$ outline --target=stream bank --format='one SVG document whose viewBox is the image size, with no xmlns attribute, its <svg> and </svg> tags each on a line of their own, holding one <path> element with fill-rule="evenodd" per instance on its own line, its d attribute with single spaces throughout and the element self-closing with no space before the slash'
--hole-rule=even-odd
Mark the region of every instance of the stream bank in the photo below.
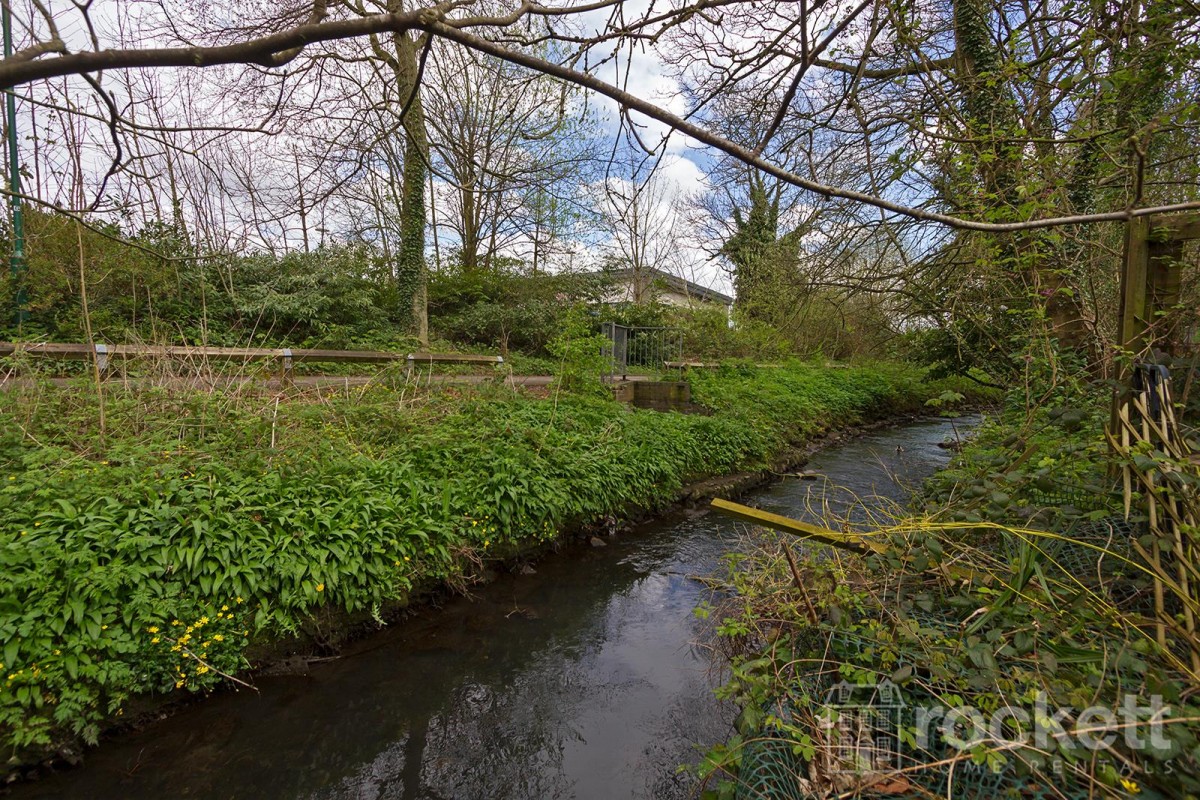
<svg viewBox="0 0 1200 800">
<path fill-rule="evenodd" d="M 730 368 L 695 376 L 697 398 L 714 411 L 710 417 L 628 411 L 616 403 L 566 396 L 541 401 L 497 386 L 459 394 L 412 395 L 405 386 L 348 392 L 311 405 L 203 395 L 122 396 L 118 388 L 106 400 L 111 429 L 102 455 L 72 452 L 67 446 L 88 434 L 63 422 L 88 418 L 87 398 L 56 389 L 28 409 L 19 426 L 32 441 L 1 442 L 0 456 L 25 468 L 0 486 L 6 580 L 0 595 L 5 684 L 0 687 L 0 733 L 18 755 L 7 768 L 43 761 L 48 751 L 79 752 L 75 737 L 94 741 L 102 723 L 139 710 L 140 697 L 215 687 L 279 642 L 310 639 L 329 649 L 353 619 L 374 625 L 428 587 L 457 582 L 484 563 L 517 558 L 560 540 L 560 532 L 667 508 L 692 483 L 780 458 L 784 441 L 812 440 L 826 430 L 918 409 L 941 389 L 908 367 L 890 365 L 831 370 L 799 364 L 779 369 Z"/>
<path fill-rule="evenodd" d="M 313 665 L 306 675 L 261 677 L 258 693 L 222 693 L 146 730 L 117 737 L 89 756 L 84 766 L 14 788 L 13 797 L 213 797 L 310 798 L 375 797 L 687 797 L 695 786 L 695 776 L 676 767 L 698 762 L 702 750 L 726 738 L 737 709 L 716 699 L 711 690 L 723 680 L 702 644 L 709 634 L 692 612 L 710 593 L 695 577 L 717 573 L 722 555 L 740 547 L 743 526 L 701 509 L 681 507 L 656 521 L 606 540 L 606 547 L 585 547 L 548 555 L 529 574 L 505 573 L 467 597 L 456 597 L 346 648 L 342 658 Z M 815 454 L 809 467 L 857 493 L 902 496 L 912 487 L 894 480 L 914 481 L 946 462 L 949 453 L 937 445 L 953 433 L 951 422 L 932 420 L 876 430 Z M 785 512 L 809 505 L 819 481 L 786 479 L 752 492 L 750 502 Z"/>
</svg>

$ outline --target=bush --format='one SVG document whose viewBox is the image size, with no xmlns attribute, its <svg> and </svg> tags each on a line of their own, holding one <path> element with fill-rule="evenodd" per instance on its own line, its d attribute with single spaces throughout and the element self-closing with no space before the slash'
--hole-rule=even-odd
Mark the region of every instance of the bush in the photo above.
<svg viewBox="0 0 1200 800">
<path fill-rule="evenodd" d="M 400 314 L 387 265 L 365 246 L 327 245 L 309 253 L 235 255 L 198 253 L 183 233 L 168 225 L 156 224 L 132 235 L 111 225 L 82 229 L 83 251 L 92 328 L 97 340 L 222 345 L 267 344 L 334 347 L 387 345 L 405 339 Z M 80 342 L 84 337 L 79 278 L 79 234 L 75 221 L 29 208 L 27 215 L 29 318 L 20 330 L 21 337 Z M 0 297 L 11 303 L 13 288 L 7 269 L 0 276 Z M 10 315 L 0 317 L 0 338 L 17 338 Z M 123 235 L 131 239 L 133 246 L 118 239 Z"/>
<path fill-rule="evenodd" d="M 560 332 L 563 313 L 575 302 L 596 302 L 603 286 L 604 276 L 593 274 L 528 274 L 522 265 L 501 263 L 491 270 L 465 271 L 454 265 L 430 276 L 429 293 L 430 325 L 437 335 L 464 346 L 497 350 L 503 354 L 516 350 L 532 355 L 548 355 L 550 342 Z"/>
<path fill-rule="evenodd" d="M 603 353 L 608 340 L 595 332 L 595 324 L 585 306 L 577 305 L 570 308 L 560 321 L 561 331 L 550 344 L 549 349 L 556 361 L 554 373 L 556 386 L 566 391 L 597 396 L 605 396 L 609 389 L 600 380 L 608 370 L 611 360 Z"/>
</svg>

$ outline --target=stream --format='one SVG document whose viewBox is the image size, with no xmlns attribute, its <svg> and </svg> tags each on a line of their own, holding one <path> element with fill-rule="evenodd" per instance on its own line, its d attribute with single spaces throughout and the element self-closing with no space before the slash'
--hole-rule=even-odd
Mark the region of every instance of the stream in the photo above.
<svg viewBox="0 0 1200 800">
<path fill-rule="evenodd" d="M 221 692 L 141 731 L 118 735 L 87 755 L 85 764 L 12 789 L 12 798 L 213 798 L 336 800 L 388 798 L 684 798 L 694 796 L 697 780 L 679 766 L 697 764 L 704 749 L 727 738 L 738 709 L 713 696 L 722 676 L 702 645 L 703 631 L 692 611 L 710 592 L 690 576 L 714 574 L 722 554 L 736 548 L 745 524 L 702 510 L 679 511 L 597 547 L 569 547 L 534 564 L 535 574 L 506 574 L 463 597 L 452 598 L 346 648 L 341 658 L 311 665 L 306 676 L 256 677 L 257 691 Z M 903 501 L 919 482 L 948 461 L 949 451 L 937 446 L 975 424 L 969 419 L 923 420 L 850 438 L 816 453 L 806 467 L 840 488 L 824 499 L 845 508 L 847 494 Z M 798 517 L 821 498 L 826 481 L 786 478 L 746 496 L 742 503 Z"/>
</svg>

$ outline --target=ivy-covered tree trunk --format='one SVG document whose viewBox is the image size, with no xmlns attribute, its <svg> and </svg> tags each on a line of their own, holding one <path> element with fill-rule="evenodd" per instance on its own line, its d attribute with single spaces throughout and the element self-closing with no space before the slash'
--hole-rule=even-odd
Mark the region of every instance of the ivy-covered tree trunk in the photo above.
<svg viewBox="0 0 1200 800">
<path fill-rule="evenodd" d="M 1044 176 L 1025 162 L 1026 154 L 1018 143 L 1031 132 L 1022 130 L 1005 66 L 1006 60 L 994 37 L 991 0 L 955 0 L 953 9 L 956 43 L 955 68 L 962 97 L 961 116 L 965 136 L 963 172 L 967 185 L 959 187 L 952 200 L 957 209 L 991 220 L 1011 220 L 1034 215 L 1040 202 L 1055 202 L 1044 190 Z M 1070 349 L 1089 346 L 1089 333 L 1067 263 L 1055 257 L 1056 248 L 1047 244 L 1042 233 L 1033 232 L 984 242 L 984 251 L 993 253 L 1013 279 L 1013 292 L 1024 296 L 1023 302 L 1045 323 L 1048 335 Z M 1054 158 L 1043 149 L 1040 156 Z"/>
<path fill-rule="evenodd" d="M 425 190 L 429 150 L 418 80 L 417 47 L 406 32 L 397 36 L 397 52 L 399 59 L 400 97 L 412 99 L 403 122 L 405 137 L 403 186 L 401 216 L 401 242 L 398 250 L 397 277 L 401 297 L 411 297 L 411 319 L 413 331 L 423 345 L 428 345 L 427 274 L 425 259 L 425 235 L 426 223 Z"/>
<path fill-rule="evenodd" d="M 750 174 L 749 206 L 745 210 L 734 208 L 735 231 L 724 243 L 721 252 L 734 266 L 734 285 L 739 309 L 747 318 L 770 321 L 776 298 L 776 274 L 780 270 L 778 240 L 778 201 L 770 197 L 762 177 L 756 174 Z"/>
<path fill-rule="evenodd" d="M 395 271 L 398 313 L 407 317 L 410 329 L 423 345 L 428 344 L 427 271 L 425 259 L 426 207 L 425 187 L 428 175 L 429 147 L 419 82 L 418 44 L 407 32 L 392 35 L 393 53 L 387 59 L 391 64 L 397 85 L 397 97 L 403 117 L 401 123 L 404 139 L 403 168 L 400 204 L 400 243 L 397 249 Z M 398 14 L 404 10 L 402 0 L 389 0 L 388 11 Z"/>
<path fill-rule="evenodd" d="M 411 316 L 412 330 L 423 345 L 428 344 L 427 271 L 425 260 L 425 234 L 426 222 L 425 195 L 426 173 L 429 153 L 419 95 L 413 101 L 405 123 L 405 144 L 401 225 L 401 241 L 398 249 L 396 274 L 400 298 L 411 298 Z"/>
<path fill-rule="evenodd" d="M 1006 139 L 1011 136 L 1013 124 L 1012 102 L 1002 70 L 1001 55 L 994 41 L 990 23 L 991 15 L 991 0 L 954 0 L 954 27 L 956 39 L 955 67 L 962 94 L 962 119 L 967 141 L 966 154 L 979 179 L 978 191 L 967 194 L 970 200 L 984 208 L 1009 206 L 1013 200 L 1020 153 Z"/>
</svg>

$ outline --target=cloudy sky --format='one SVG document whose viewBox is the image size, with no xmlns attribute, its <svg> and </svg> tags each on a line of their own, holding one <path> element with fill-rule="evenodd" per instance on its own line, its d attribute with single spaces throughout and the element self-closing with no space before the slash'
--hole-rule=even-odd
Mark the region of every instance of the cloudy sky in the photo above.
<svg viewBox="0 0 1200 800">
<path fill-rule="evenodd" d="M 28 98 L 19 104 L 18 124 L 27 190 L 49 203 L 77 207 L 77 172 L 83 172 L 85 205 L 105 191 L 101 205 L 141 203 L 140 216 L 169 215 L 173 199 L 179 201 L 187 215 L 228 230 L 222 244 L 229 247 L 298 246 L 303 238 L 299 210 L 284 209 L 300 181 L 310 197 L 324 189 L 315 175 L 310 185 L 304 165 L 290 163 L 299 140 L 288 121 L 271 121 L 269 130 L 226 135 L 174 131 L 150 132 L 122 142 L 123 169 L 117 175 L 108 175 L 115 149 L 98 100 L 81 79 L 62 79 L 25 88 Z M 224 68 L 199 72 L 171 70 L 101 77 L 124 111 L 143 124 L 164 123 L 167 127 L 253 125 L 265 99 L 237 93 L 238 70 Z M 707 154 L 680 135 L 634 113 L 641 140 L 654 149 L 656 189 L 645 196 L 667 207 L 708 190 Z M 624 49 L 601 69 L 599 76 L 676 113 L 686 113 L 686 103 L 674 78 L 652 51 Z M 684 215 L 664 209 L 646 212 L 651 219 L 671 221 L 671 262 L 662 266 L 699 283 L 729 292 L 728 276 L 709 256 L 712 246 Z M 91 15 L 102 46 L 131 41 L 143 47 L 169 39 L 146 34 L 160 27 L 159 5 L 128 0 L 96 0 Z M 55 10 L 59 32 L 73 50 L 88 48 L 87 28 L 70 3 L 56 0 L 49 7 Z M 339 227 L 337 203 L 331 199 L 323 208 L 310 210 L 304 222 L 311 243 L 334 234 Z M 598 113 L 602 136 L 609 140 L 620 135 L 617 107 L 604 97 L 588 100 Z M 593 233 L 576 264 L 599 260 L 617 244 Z M 629 0 L 623 10 L 628 19 L 648 9 L 648 0 Z M 608 14 L 599 14 L 579 24 L 603 26 Z M 67 104 L 92 116 L 82 117 L 64 111 Z M 439 229 L 442 244 L 451 244 L 452 234 Z M 27 40 L 30 33 L 18 24 L 18 40 Z M 176 151 L 170 159 L 161 154 L 168 145 Z M 27 9 L 17 20 L 36 19 Z M 243 8 L 256 9 L 253 0 Z"/>
</svg>

